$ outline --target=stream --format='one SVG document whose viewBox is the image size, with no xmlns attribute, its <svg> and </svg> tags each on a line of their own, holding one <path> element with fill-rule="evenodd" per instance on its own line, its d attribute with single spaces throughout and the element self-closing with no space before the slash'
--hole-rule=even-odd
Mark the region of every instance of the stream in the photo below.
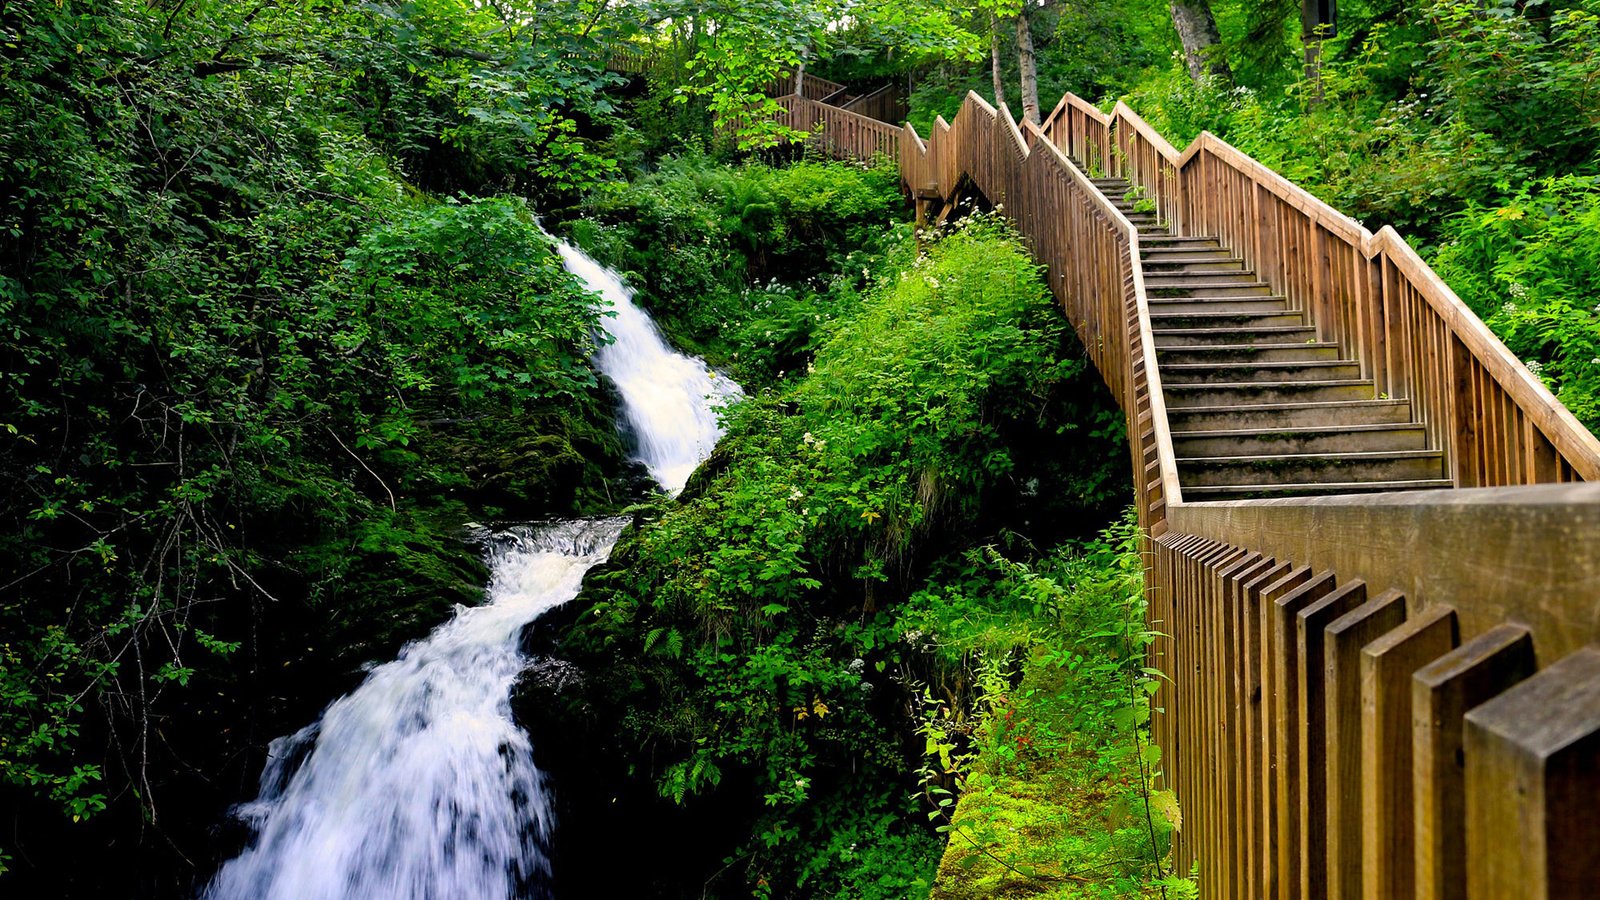
<svg viewBox="0 0 1600 900">
<path fill-rule="evenodd" d="M 549 897 L 549 843 L 555 827 L 551 788 L 533 760 L 533 739 L 512 720 L 510 692 L 528 662 L 518 646 L 525 625 L 577 595 L 586 572 L 607 559 L 627 520 L 615 518 L 554 522 L 491 533 L 485 540 L 490 579 L 483 605 L 462 608 L 427 637 L 404 647 L 397 659 L 372 668 L 360 687 L 329 705 L 317 722 L 271 743 L 257 798 L 233 809 L 254 835 L 248 847 L 224 864 L 201 895 L 207 900 L 336 900 Z M 616 384 L 622 399 L 623 432 L 636 443 L 636 456 L 666 492 L 676 495 L 722 435 L 715 410 L 743 394 L 736 383 L 709 370 L 704 361 L 675 352 L 620 278 L 572 246 L 559 243 L 564 265 L 606 302 L 602 325 L 610 340 L 595 352 L 595 366 Z"/>
</svg>

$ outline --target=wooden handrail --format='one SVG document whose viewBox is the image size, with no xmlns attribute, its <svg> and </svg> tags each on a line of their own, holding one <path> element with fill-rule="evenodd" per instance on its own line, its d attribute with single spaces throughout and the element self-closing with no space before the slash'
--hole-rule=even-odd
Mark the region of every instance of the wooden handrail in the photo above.
<svg viewBox="0 0 1600 900">
<path fill-rule="evenodd" d="M 791 94 L 776 99 L 790 127 L 812 136 L 807 139 L 837 157 L 871 160 L 879 156 L 898 158 L 901 130 L 882 121 L 812 99 Z"/>
</svg>

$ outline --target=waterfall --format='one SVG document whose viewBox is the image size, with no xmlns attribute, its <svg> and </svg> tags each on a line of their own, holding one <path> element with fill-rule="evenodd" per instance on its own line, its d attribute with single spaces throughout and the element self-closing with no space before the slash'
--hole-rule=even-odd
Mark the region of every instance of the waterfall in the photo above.
<svg viewBox="0 0 1600 900">
<path fill-rule="evenodd" d="M 463 608 L 426 638 L 406 646 L 395 660 L 373 668 L 359 688 L 328 706 L 317 723 L 271 743 L 256 799 L 233 810 L 255 833 L 251 846 L 223 865 L 202 895 L 207 900 L 485 900 L 546 896 L 549 838 L 554 824 L 550 790 L 533 760 L 533 740 L 512 721 L 509 695 L 528 661 L 519 650 L 520 633 L 535 617 L 577 596 L 586 571 L 607 559 L 626 520 L 600 519 L 512 529 L 488 536 L 490 580 L 484 605 Z M 619 385 L 627 421 L 639 441 L 639 457 L 666 491 L 677 493 L 720 436 L 714 405 L 742 395 L 737 385 L 708 371 L 704 362 L 674 353 L 617 276 L 564 243 L 560 250 L 568 268 L 611 304 L 616 313 L 606 323 L 613 340 L 596 354 L 596 365 Z"/>
<path fill-rule="evenodd" d="M 633 301 L 633 294 L 618 275 L 563 241 L 558 248 L 567 269 L 610 304 L 612 314 L 603 318 L 603 327 L 612 340 L 595 354 L 596 367 L 616 384 L 623 399 L 624 415 L 638 444 L 638 457 L 658 483 L 672 495 L 681 491 L 693 470 L 707 457 L 721 435 L 715 407 L 743 395 L 737 383 L 710 370 L 702 360 L 677 353 L 669 347 L 653 320 Z"/>
</svg>

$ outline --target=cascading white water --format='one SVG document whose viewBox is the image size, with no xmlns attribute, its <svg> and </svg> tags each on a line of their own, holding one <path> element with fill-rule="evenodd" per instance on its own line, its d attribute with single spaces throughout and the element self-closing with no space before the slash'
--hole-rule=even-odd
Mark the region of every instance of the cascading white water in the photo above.
<svg viewBox="0 0 1600 900">
<path fill-rule="evenodd" d="M 614 314 L 603 318 L 603 327 L 613 340 L 595 353 L 596 366 L 616 383 L 624 402 L 624 413 L 638 441 L 638 455 L 656 481 L 671 494 L 680 492 L 695 468 L 706 458 L 722 434 L 715 408 L 743 394 L 737 383 L 710 370 L 702 360 L 677 353 L 669 347 L 652 319 L 633 301 L 633 293 L 614 272 L 563 241 L 558 248 L 567 269 L 610 304 Z"/>
<path fill-rule="evenodd" d="M 317 723 L 271 743 L 257 799 L 234 810 L 255 832 L 252 844 L 222 867 L 203 893 L 205 900 L 482 900 L 543 895 L 549 871 L 546 849 L 554 818 L 544 776 L 533 763 L 531 739 L 511 719 L 510 690 L 528 661 L 518 649 L 522 629 L 541 614 L 577 596 L 586 572 L 607 558 L 626 520 L 604 519 L 517 529 L 489 536 L 490 583 L 485 605 L 461 609 L 428 637 L 405 647 L 397 660 L 375 667 L 356 690 L 330 705 Z M 743 393 L 729 380 L 708 372 L 703 362 L 674 353 L 616 276 L 568 245 L 560 245 L 567 266 L 616 308 L 606 328 L 615 339 L 597 354 L 596 364 L 620 386 L 626 417 L 639 439 L 641 459 L 664 489 L 676 494 L 721 435 L 713 406 Z"/>
<path fill-rule="evenodd" d="M 426 639 L 405 647 L 398 659 L 375 668 L 358 689 L 330 705 L 318 723 L 272 743 L 258 799 L 237 811 L 257 832 L 256 842 L 220 870 L 205 897 L 269 900 L 355 900 L 359 898 L 507 898 L 531 892 L 547 871 L 544 849 L 553 822 L 543 776 L 533 763 L 531 739 L 511 720 L 510 688 L 527 663 L 518 647 L 522 628 L 542 613 L 575 597 L 587 571 L 607 557 L 626 519 L 565 522 L 493 535 L 490 542 L 491 581 L 486 605 L 463 609 Z"/>
</svg>

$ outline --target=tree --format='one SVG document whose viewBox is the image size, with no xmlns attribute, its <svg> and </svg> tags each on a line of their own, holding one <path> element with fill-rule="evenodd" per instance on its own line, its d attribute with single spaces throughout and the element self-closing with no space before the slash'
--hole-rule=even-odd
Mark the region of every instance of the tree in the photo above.
<svg viewBox="0 0 1600 900">
<path fill-rule="evenodd" d="M 997 106 L 1005 104 L 1004 74 L 1001 59 L 1001 40 L 1000 36 L 1001 24 L 997 14 L 992 9 L 989 14 L 990 24 L 991 71 L 994 99 Z"/>
<path fill-rule="evenodd" d="M 1034 5 L 1026 2 L 1018 12 L 1016 18 L 1016 40 L 1018 52 L 1020 86 L 1024 118 L 1036 124 L 1041 123 L 1041 115 L 1038 91 L 1037 66 L 1030 22 L 1030 12 Z"/>
<path fill-rule="evenodd" d="M 1208 0 L 1169 0 L 1173 22 L 1183 46 L 1186 65 L 1190 75 L 1198 84 L 1209 75 L 1225 79 L 1231 78 L 1231 71 L 1221 48 L 1219 31 Z"/>
</svg>

